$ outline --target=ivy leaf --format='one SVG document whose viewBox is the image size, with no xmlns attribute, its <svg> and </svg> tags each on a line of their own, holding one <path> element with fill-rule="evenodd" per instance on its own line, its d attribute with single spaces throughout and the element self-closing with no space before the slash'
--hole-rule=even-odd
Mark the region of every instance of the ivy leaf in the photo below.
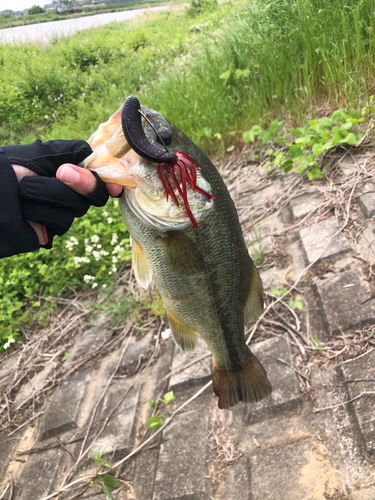
<svg viewBox="0 0 375 500">
<path fill-rule="evenodd" d="M 299 129 L 291 128 L 293 129 L 289 129 L 289 133 L 294 137 L 298 138 L 302 136 L 302 131 Z"/>
<path fill-rule="evenodd" d="M 147 423 L 147 428 L 153 429 L 151 428 L 157 428 L 164 424 L 164 417 L 152 416 L 154 417 L 150 417 Z"/>
<path fill-rule="evenodd" d="M 120 484 L 116 477 L 115 477 L 111 475 L 107 475 L 103 477 L 103 483 L 105 487 L 112 489 L 118 489 L 120 486 Z"/>
<path fill-rule="evenodd" d="M 67 360 L 69 355 L 68 356 L 68 352 L 64 352 L 63 357 L 62 355 L 61 361 L 63 361 Z"/>
<path fill-rule="evenodd" d="M 313 145 L 312 150 L 313 154 L 316 156 L 317 156 L 323 153 L 325 149 L 323 144 L 317 143 Z"/>
<path fill-rule="evenodd" d="M 173 392 L 174 391 L 167 392 L 169 393 L 164 394 L 164 403 L 167 405 L 175 399 Z"/>
<path fill-rule="evenodd" d="M 236 79 L 238 79 L 242 76 L 243 72 L 242 70 L 238 69 L 236 70 L 234 75 Z"/>
<path fill-rule="evenodd" d="M 345 143 L 350 144 L 348 145 L 353 145 L 357 143 L 357 140 L 354 134 L 353 133 L 349 133 L 345 138 Z"/>
<path fill-rule="evenodd" d="M 220 75 L 219 78 L 225 80 L 226 82 L 229 78 L 231 74 L 231 70 L 229 70 L 225 72 Z"/>
</svg>

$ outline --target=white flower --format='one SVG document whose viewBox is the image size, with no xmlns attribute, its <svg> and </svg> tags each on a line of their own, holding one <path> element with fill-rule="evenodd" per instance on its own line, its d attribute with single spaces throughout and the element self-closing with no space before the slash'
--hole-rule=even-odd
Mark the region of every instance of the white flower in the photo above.
<svg viewBox="0 0 375 500">
<path fill-rule="evenodd" d="M 92 253 L 92 254 L 96 261 L 100 260 L 101 256 L 100 252 L 94 250 Z"/>
<path fill-rule="evenodd" d="M 94 243 L 98 243 L 99 241 L 99 236 L 95 235 L 94 234 L 91 238 L 91 242 Z"/>
<path fill-rule="evenodd" d="M 171 335 L 171 333 L 172 333 L 170 328 L 168 328 L 161 333 L 161 337 L 164 339 L 168 339 Z"/>
<path fill-rule="evenodd" d="M 91 253 L 93 249 L 93 246 L 89 245 L 85 245 L 85 250 L 87 253 Z"/>
<path fill-rule="evenodd" d="M 105 209 L 103 212 L 103 217 L 107 217 L 109 214 Z"/>
<path fill-rule="evenodd" d="M 117 271 L 117 267 L 115 266 L 113 266 L 112 269 L 113 272 L 116 272 Z"/>
<path fill-rule="evenodd" d="M 113 220 L 110 216 L 107 220 L 108 224 L 110 224 L 114 221 Z"/>
<path fill-rule="evenodd" d="M 118 245 L 113 249 L 112 254 L 113 252 L 113 254 L 121 252 L 124 250 L 122 246 Z"/>
<path fill-rule="evenodd" d="M 45 115 L 44 118 L 48 120 L 49 116 L 48 118 L 48 115 Z"/>
<path fill-rule="evenodd" d="M 113 256 L 112 259 L 112 263 L 114 263 L 114 264 L 118 262 L 118 260 L 116 256 Z"/>
<path fill-rule="evenodd" d="M 112 234 L 111 245 L 115 245 L 113 244 L 117 243 L 118 239 L 118 237 L 117 233 L 114 233 Z"/>
<path fill-rule="evenodd" d="M 106 288 L 107 286 L 108 285 L 104 284 L 103 283 L 102 288 Z"/>
<path fill-rule="evenodd" d="M 93 289 L 97 287 L 98 285 L 99 284 L 95 282 L 94 284 L 93 282 L 92 289 Z"/>
<path fill-rule="evenodd" d="M 95 277 L 90 275 L 84 275 L 83 279 L 85 283 L 88 283 L 92 280 L 96 278 Z"/>
<path fill-rule="evenodd" d="M 4 349 L 5 350 L 9 348 L 9 343 L 7 343 L 9 342 L 5 343 L 3 347 Z"/>
</svg>

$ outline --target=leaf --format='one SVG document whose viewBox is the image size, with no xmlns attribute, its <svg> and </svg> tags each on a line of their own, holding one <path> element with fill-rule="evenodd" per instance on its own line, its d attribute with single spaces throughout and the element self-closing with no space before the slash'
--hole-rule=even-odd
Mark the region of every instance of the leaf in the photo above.
<svg viewBox="0 0 375 500">
<path fill-rule="evenodd" d="M 242 70 L 238 69 L 236 70 L 234 75 L 236 79 L 238 79 L 242 76 L 243 72 Z"/>
<path fill-rule="evenodd" d="M 111 469 L 112 469 L 112 467 L 106 459 L 98 458 L 100 459 L 94 459 L 96 463 L 100 464 L 101 465 L 106 468 Z"/>
<path fill-rule="evenodd" d="M 350 145 L 353 145 L 357 143 L 357 140 L 354 134 L 353 133 L 349 133 L 345 138 L 345 140 L 344 142 Z"/>
<path fill-rule="evenodd" d="M 277 135 L 282 129 L 282 120 L 276 120 L 272 122 L 269 127 L 269 132 L 273 135 Z"/>
<path fill-rule="evenodd" d="M 262 140 L 262 143 L 265 144 L 272 138 L 273 134 L 269 131 L 264 131 L 260 134 L 259 135 L 259 139 Z"/>
<path fill-rule="evenodd" d="M 321 170 L 317 168 L 313 168 L 311 171 L 312 174 L 314 178 L 318 179 L 323 177 L 324 175 L 324 174 Z"/>
<path fill-rule="evenodd" d="M 227 152 L 230 152 L 234 150 L 235 148 L 235 146 L 233 145 L 227 148 Z"/>
<path fill-rule="evenodd" d="M 332 121 L 331 119 L 327 117 L 323 117 L 320 121 L 320 126 L 324 127 L 324 128 L 332 126 Z"/>
<path fill-rule="evenodd" d="M 280 297 L 284 295 L 288 290 L 286 289 L 281 289 L 281 290 L 275 287 L 271 289 L 270 294 L 274 296 L 275 297 Z"/>
<path fill-rule="evenodd" d="M 249 69 L 245 69 L 242 71 L 242 75 L 244 78 L 248 78 L 250 75 L 250 71 Z"/>
<path fill-rule="evenodd" d="M 302 136 L 302 131 L 299 129 L 291 128 L 293 129 L 289 129 L 289 133 L 294 137 L 298 138 Z"/>
<path fill-rule="evenodd" d="M 167 392 L 169 393 L 164 394 L 164 403 L 167 405 L 175 399 L 173 392 L 174 391 Z"/>
<path fill-rule="evenodd" d="M 296 308 L 299 309 L 303 309 L 303 301 L 299 298 L 298 297 L 295 301 L 291 300 L 290 300 L 289 304 L 292 309 L 295 310 Z"/>
<path fill-rule="evenodd" d="M 289 157 L 293 160 L 300 158 L 303 154 L 304 153 L 301 147 L 295 146 L 294 146 L 290 148 L 289 153 Z"/>
<path fill-rule="evenodd" d="M 254 142 L 255 138 L 255 135 L 251 132 L 253 131 L 248 131 L 243 133 L 243 139 L 246 145 L 247 144 L 250 142 Z"/>
<path fill-rule="evenodd" d="M 323 153 L 325 149 L 323 144 L 319 143 L 315 143 L 317 144 L 313 144 L 312 151 L 315 156 L 317 156 Z"/>
<path fill-rule="evenodd" d="M 62 355 L 61 361 L 63 361 L 67 360 L 69 355 L 68 352 L 64 352 L 63 357 Z"/>
<path fill-rule="evenodd" d="M 150 417 L 147 423 L 147 428 L 153 429 L 151 428 L 157 428 L 164 424 L 164 417 L 160 417 L 154 416 L 152 417 Z"/>
<path fill-rule="evenodd" d="M 118 489 L 120 486 L 120 484 L 117 478 L 112 475 L 107 475 L 103 477 L 103 483 L 105 487 L 112 489 Z"/>
<path fill-rule="evenodd" d="M 231 70 L 229 70 L 225 72 L 220 75 L 219 78 L 225 80 L 226 82 L 229 78 L 231 74 Z"/>
</svg>

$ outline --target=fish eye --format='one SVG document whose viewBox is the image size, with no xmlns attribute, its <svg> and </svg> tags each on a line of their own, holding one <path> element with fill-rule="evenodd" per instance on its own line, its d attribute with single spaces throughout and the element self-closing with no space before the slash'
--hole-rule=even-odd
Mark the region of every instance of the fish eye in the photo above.
<svg viewBox="0 0 375 500">
<path fill-rule="evenodd" d="M 158 132 L 159 136 L 161 137 L 164 142 L 165 145 L 168 146 L 172 143 L 172 135 L 170 131 L 168 129 L 164 128 L 163 129 L 159 129 Z M 156 136 L 156 140 L 159 144 L 163 145 L 162 144 L 159 140 L 158 136 Z"/>
</svg>

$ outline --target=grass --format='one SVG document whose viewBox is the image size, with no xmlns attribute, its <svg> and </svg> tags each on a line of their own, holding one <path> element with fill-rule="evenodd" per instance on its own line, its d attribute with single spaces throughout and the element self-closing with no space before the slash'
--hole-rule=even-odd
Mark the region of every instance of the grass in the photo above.
<svg viewBox="0 0 375 500">
<path fill-rule="evenodd" d="M 338 105 L 356 107 L 372 93 L 375 73 L 375 59 L 374 4 L 372 0 L 347 1 L 335 0 L 253 0 L 229 16 L 226 22 L 219 29 L 209 30 L 205 42 L 198 51 L 191 51 L 153 83 L 141 90 L 142 98 L 152 107 L 164 113 L 194 140 L 200 142 L 212 153 L 234 141 L 233 136 L 250 125 L 280 117 L 293 119 L 303 123 L 307 115 L 319 106 Z M 205 29 L 204 23 L 196 29 Z"/>
<path fill-rule="evenodd" d="M 127 95 L 136 94 L 142 103 L 161 112 L 210 154 L 218 154 L 242 139 L 242 132 L 257 124 L 268 124 L 277 117 L 303 125 L 319 106 L 358 107 L 373 93 L 375 42 L 374 0 L 262 0 L 214 5 L 207 1 L 208 7 L 201 12 L 201 4 L 196 0 L 194 10 L 148 14 L 136 22 L 114 23 L 95 30 L 81 32 L 70 38 L 59 39 L 47 46 L 20 44 L 0 46 L 0 141 L 1 145 L 52 139 L 86 138 L 121 105 Z M 129 260 L 128 235 L 113 204 L 103 209 L 93 210 L 82 220 L 76 222 L 68 236 L 56 240 L 55 250 L 14 257 L 0 261 L 0 282 L 3 292 L 0 302 L 0 344 L 19 337 L 23 325 L 30 321 L 30 310 L 40 310 L 40 296 L 60 295 L 71 285 L 77 290 L 106 285 L 112 278 L 113 266 Z M 97 236 L 108 254 L 96 259 L 91 238 Z M 111 240 L 113 231 L 125 241 L 119 259 Z M 114 231 L 107 218 L 114 220 L 118 230 Z"/>
</svg>

